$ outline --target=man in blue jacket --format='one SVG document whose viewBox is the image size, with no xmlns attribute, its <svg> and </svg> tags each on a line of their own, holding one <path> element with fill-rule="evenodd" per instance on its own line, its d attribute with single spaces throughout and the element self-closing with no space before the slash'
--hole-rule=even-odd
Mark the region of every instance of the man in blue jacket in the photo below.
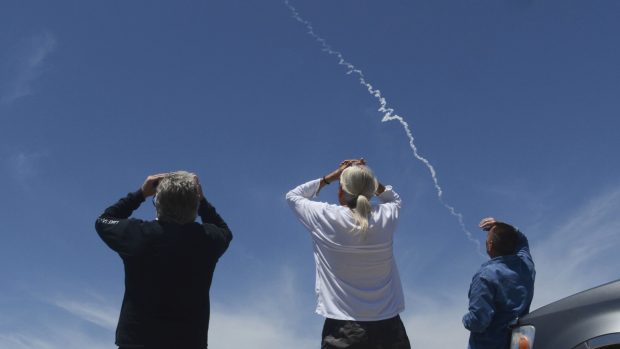
<svg viewBox="0 0 620 349">
<path fill-rule="evenodd" d="M 463 318 L 464 327 L 470 331 L 468 349 L 504 349 L 509 347 L 511 330 L 509 326 L 515 319 L 528 313 L 533 296 L 535 273 L 534 263 L 530 252 L 527 238 L 518 230 L 510 225 L 491 218 L 485 218 L 480 223 L 480 228 L 488 232 L 486 243 L 487 252 L 491 259 L 483 264 L 480 269 L 473 277 L 469 292 L 469 311 Z"/>
</svg>

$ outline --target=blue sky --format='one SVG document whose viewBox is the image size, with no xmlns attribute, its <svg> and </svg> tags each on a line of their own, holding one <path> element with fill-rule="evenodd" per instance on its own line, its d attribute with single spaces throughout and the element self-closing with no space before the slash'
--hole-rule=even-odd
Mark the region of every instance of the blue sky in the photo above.
<svg viewBox="0 0 620 349">
<path fill-rule="evenodd" d="M 383 183 L 393 185 L 405 204 L 394 248 L 406 296 L 405 326 L 415 347 L 466 347 L 467 333 L 459 322 L 467 307 L 469 279 L 484 260 L 467 239 L 458 222 L 439 201 L 428 168 L 414 157 L 405 131 L 398 121 L 382 122 L 378 101 L 314 39 L 281 1 L 108 1 L 104 2 L 8 0 L 0 13 L 0 186 L 0 234 L 0 348 L 111 348 L 123 289 L 122 261 L 97 238 L 93 220 L 110 204 L 139 186 L 148 174 L 183 169 L 199 174 L 206 194 L 232 228 L 236 238 L 218 266 L 213 284 L 210 348 L 316 348 L 323 319 L 314 314 L 314 271 L 310 238 L 284 203 L 284 194 L 295 185 L 328 173 L 344 158 L 364 157 Z M 620 220 L 619 101 L 620 90 L 619 1 L 412 1 L 290 0 L 302 17 L 311 22 L 317 34 L 355 66 L 410 126 L 419 152 L 433 165 L 446 202 L 462 214 L 466 228 L 482 241 L 485 236 L 475 228 L 481 217 L 492 216 L 517 225 L 529 236 L 538 271 L 534 308 L 586 288 L 617 279 Z M 146 202 L 134 215 L 146 219 L 154 217 L 153 206 Z M 321 192 L 320 200 L 335 201 L 335 186 Z"/>
</svg>

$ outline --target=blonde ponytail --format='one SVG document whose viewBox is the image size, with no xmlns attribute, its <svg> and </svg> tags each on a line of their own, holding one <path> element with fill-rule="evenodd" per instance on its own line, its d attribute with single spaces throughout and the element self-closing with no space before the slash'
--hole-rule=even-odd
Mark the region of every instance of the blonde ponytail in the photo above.
<svg viewBox="0 0 620 349">
<path fill-rule="evenodd" d="M 355 230 L 365 239 L 369 224 L 368 219 L 371 209 L 370 199 L 376 191 L 377 187 L 377 182 L 371 170 L 366 166 L 352 166 L 343 171 L 340 178 L 340 184 L 344 192 L 347 203 L 352 210 L 355 221 L 357 226 Z"/>
</svg>

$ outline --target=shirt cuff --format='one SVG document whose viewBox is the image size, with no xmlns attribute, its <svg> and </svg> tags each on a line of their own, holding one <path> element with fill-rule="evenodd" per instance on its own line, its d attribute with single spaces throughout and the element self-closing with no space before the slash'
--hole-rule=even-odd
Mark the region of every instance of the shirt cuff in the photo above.
<svg viewBox="0 0 620 349">
<path fill-rule="evenodd" d="M 385 189 L 381 194 L 377 195 L 377 196 L 381 201 L 386 202 L 393 201 L 395 198 L 393 190 L 391 185 L 387 185 L 386 184 Z"/>
<path fill-rule="evenodd" d="M 320 183 L 322 179 L 321 177 L 310 182 L 308 188 L 312 194 L 311 198 L 315 198 L 319 195 L 318 194 L 320 187 Z"/>
<path fill-rule="evenodd" d="M 143 194 L 141 189 L 138 189 L 138 190 L 132 193 L 132 194 L 135 198 L 139 200 L 140 203 L 144 202 L 146 199 Z"/>
</svg>

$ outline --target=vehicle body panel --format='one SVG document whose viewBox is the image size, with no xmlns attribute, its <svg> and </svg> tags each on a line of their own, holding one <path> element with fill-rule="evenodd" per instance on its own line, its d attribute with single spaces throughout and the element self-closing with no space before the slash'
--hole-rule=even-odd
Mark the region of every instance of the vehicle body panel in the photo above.
<svg viewBox="0 0 620 349">
<path fill-rule="evenodd" d="M 538 309 L 519 319 L 517 326 L 530 325 L 535 326 L 535 337 L 533 349 L 573 349 L 585 342 L 601 336 L 620 333 L 620 279 L 613 282 L 573 295 Z M 594 340 L 592 345 L 588 344 L 583 348 L 596 348 Z M 619 336 L 606 338 L 620 338 Z"/>
</svg>

